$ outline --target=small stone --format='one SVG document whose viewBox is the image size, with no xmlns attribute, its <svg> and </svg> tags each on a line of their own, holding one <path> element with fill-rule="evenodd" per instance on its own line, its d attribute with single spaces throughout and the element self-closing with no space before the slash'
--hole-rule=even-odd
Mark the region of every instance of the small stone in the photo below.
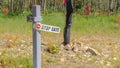
<svg viewBox="0 0 120 68">
<path fill-rule="evenodd" d="M 90 47 L 87 46 L 85 46 L 85 50 L 86 50 Z"/>
<path fill-rule="evenodd" d="M 104 60 L 100 60 L 100 63 L 103 65 L 104 64 Z"/>
<path fill-rule="evenodd" d="M 60 50 L 61 51 L 63 51 L 64 47 L 64 45 L 62 43 L 60 46 L 59 44 Z"/>
<path fill-rule="evenodd" d="M 72 51 L 76 53 L 77 51 L 78 53 L 78 48 L 74 47 L 73 46 Z"/>
<path fill-rule="evenodd" d="M 18 50 L 19 51 L 21 51 L 20 47 Z"/>
<path fill-rule="evenodd" d="M 64 46 L 64 49 L 68 51 L 70 51 L 72 49 L 70 45 L 68 44 Z"/>
<path fill-rule="evenodd" d="M 72 49 L 73 52 L 77 52 L 81 50 L 85 50 L 85 49 L 82 43 L 80 42 L 76 42 L 78 43 L 74 43 Z"/>
<path fill-rule="evenodd" d="M 87 52 L 89 52 L 93 55 L 99 55 L 100 57 L 100 53 L 96 50 L 90 47 L 87 47 L 86 53 Z"/>
<path fill-rule="evenodd" d="M 22 44 L 23 43 L 27 42 L 25 40 L 21 40 Z"/>
<path fill-rule="evenodd" d="M 116 56 L 115 58 L 114 56 L 113 60 L 117 60 Z"/>
<path fill-rule="evenodd" d="M 83 46 L 83 43 L 79 42 L 77 42 L 77 45 L 82 46 Z"/>
<path fill-rule="evenodd" d="M 60 61 L 63 62 L 65 61 L 65 58 L 61 57 L 63 58 L 60 58 Z"/>
</svg>

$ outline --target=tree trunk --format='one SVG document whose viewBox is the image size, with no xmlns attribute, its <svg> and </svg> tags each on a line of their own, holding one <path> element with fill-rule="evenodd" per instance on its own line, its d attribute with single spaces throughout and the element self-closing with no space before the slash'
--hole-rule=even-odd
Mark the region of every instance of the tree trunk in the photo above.
<svg viewBox="0 0 120 68">
<path fill-rule="evenodd" d="M 98 0 L 98 9 L 99 15 L 100 15 L 102 8 L 102 0 Z"/>
<path fill-rule="evenodd" d="M 119 0 L 116 0 L 116 4 L 117 2 L 116 7 L 116 11 L 117 13 L 120 6 Z"/>
<path fill-rule="evenodd" d="M 109 9 L 110 13 L 113 12 L 113 0 L 109 0 Z"/>
<path fill-rule="evenodd" d="M 14 3 L 13 5 L 13 0 L 11 0 L 11 11 L 13 14 L 13 7 Z"/>
<path fill-rule="evenodd" d="M 44 0 L 44 12 L 46 9 L 46 0 Z"/>
</svg>

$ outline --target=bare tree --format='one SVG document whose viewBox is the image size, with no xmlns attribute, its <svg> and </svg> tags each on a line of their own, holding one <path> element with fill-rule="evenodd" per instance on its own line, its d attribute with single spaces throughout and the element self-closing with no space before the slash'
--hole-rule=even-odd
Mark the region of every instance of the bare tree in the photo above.
<svg viewBox="0 0 120 68">
<path fill-rule="evenodd" d="M 116 12 L 118 12 L 120 7 L 120 1 L 118 0 L 116 0 L 116 4 L 117 2 L 116 7 Z"/>
</svg>

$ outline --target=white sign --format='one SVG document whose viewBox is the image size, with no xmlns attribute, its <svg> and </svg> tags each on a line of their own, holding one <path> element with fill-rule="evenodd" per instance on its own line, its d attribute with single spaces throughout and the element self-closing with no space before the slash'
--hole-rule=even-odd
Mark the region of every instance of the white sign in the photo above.
<svg viewBox="0 0 120 68">
<path fill-rule="evenodd" d="M 35 26 L 35 29 L 45 31 L 49 32 L 60 33 L 60 28 L 55 26 L 52 26 L 44 24 L 37 23 Z"/>
</svg>

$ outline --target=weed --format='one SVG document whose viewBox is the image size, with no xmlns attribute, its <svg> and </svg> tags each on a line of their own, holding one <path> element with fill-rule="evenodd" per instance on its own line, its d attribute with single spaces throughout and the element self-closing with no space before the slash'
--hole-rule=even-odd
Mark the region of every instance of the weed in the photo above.
<svg viewBox="0 0 120 68">
<path fill-rule="evenodd" d="M 59 61 L 58 59 L 54 58 L 48 58 L 46 61 L 49 63 L 55 63 Z"/>
<path fill-rule="evenodd" d="M 48 51 L 53 54 L 59 53 L 60 49 L 59 46 L 55 45 L 51 45 L 48 47 Z"/>
</svg>

